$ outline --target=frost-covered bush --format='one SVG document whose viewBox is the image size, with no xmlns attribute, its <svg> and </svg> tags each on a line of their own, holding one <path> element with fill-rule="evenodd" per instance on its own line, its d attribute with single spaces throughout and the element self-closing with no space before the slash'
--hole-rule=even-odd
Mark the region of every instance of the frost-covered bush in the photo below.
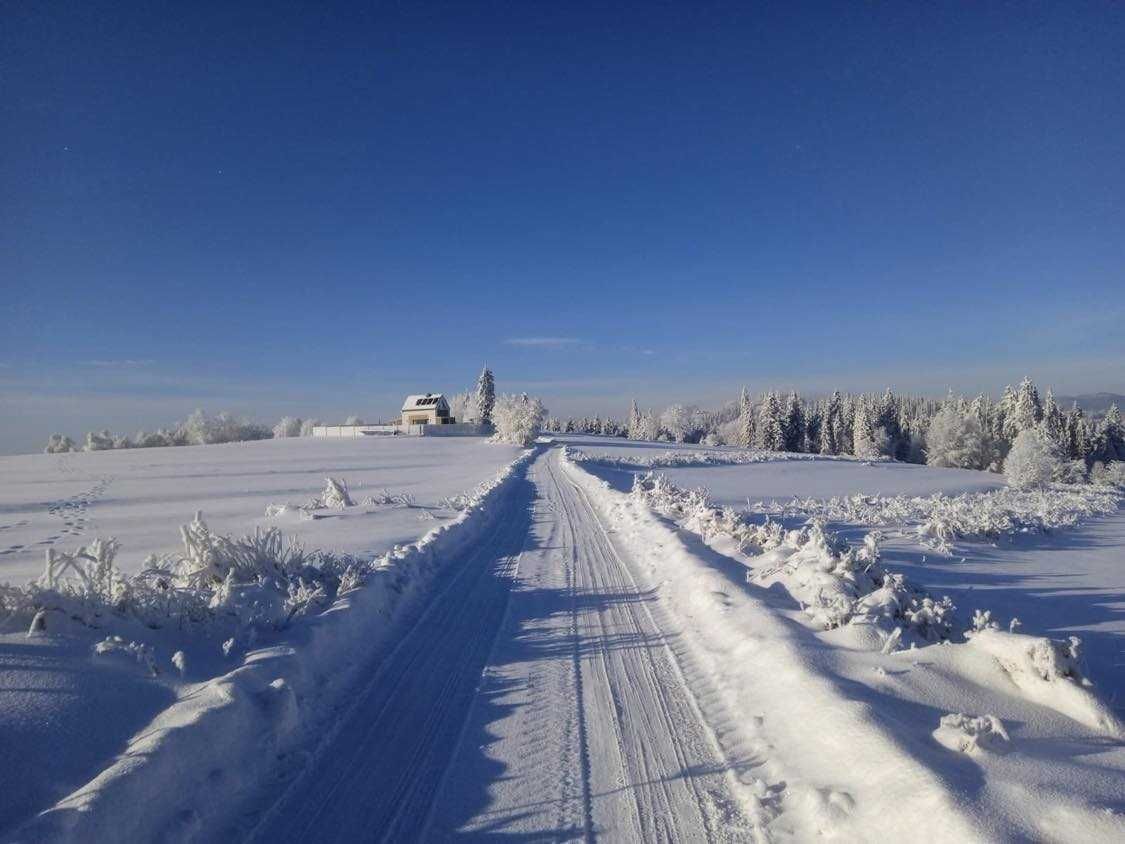
<svg viewBox="0 0 1125 844">
<path fill-rule="evenodd" d="M 314 419 L 303 420 L 300 426 L 300 431 L 299 435 L 303 437 L 308 437 L 313 435 L 313 428 L 321 425 L 320 420 Z"/>
<path fill-rule="evenodd" d="M 1004 474 L 1009 485 L 1018 489 L 1037 489 L 1046 487 L 1062 468 L 1062 457 L 1056 444 L 1039 428 L 1030 428 L 1019 432 L 1004 462 Z"/>
<path fill-rule="evenodd" d="M 237 418 L 226 412 L 221 412 L 215 416 L 211 416 L 197 408 L 181 426 L 188 444 L 214 444 L 265 439 L 270 438 L 273 434 L 271 430 L 265 427 L 241 418 Z"/>
<path fill-rule="evenodd" d="M 1125 461 L 1114 461 L 1107 464 L 1096 462 L 1090 472 L 1090 479 L 1092 483 L 1102 486 L 1125 488 Z"/>
<path fill-rule="evenodd" d="M 313 499 L 308 506 L 313 509 L 326 508 L 340 509 L 355 506 L 349 494 L 346 482 L 342 479 L 337 479 L 325 477 L 326 486 L 321 495 Z"/>
<path fill-rule="evenodd" d="M 491 415 L 496 432 L 493 439 L 498 442 L 502 442 L 525 446 L 531 445 L 539 435 L 546 417 L 546 411 L 540 399 L 522 395 L 503 395 L 496 399 Z"/>
<path fill-rule="evenodd" d="M 960 411 L 955 404 L 949 403 L 941 408 L 931 422 L 925 438 L 926 462 L 929 466 L 986 470 L 993 461 L 993 450 L 988 432 L 984 431 L 977 417 L 970 413 Z"/>
<path fill-rule="evenodd" d="M 74 452 L 78 450 L 75 444 L 70 437 L 57 433 L 51 435 L 44 452 L 49 454 Z"/>
<path fill-rule="evenodd" d="M 101 431 L 91 431 L 86 434 L 83 450 L 87 452 L 106 450 L 112 450 L 114 447 L 114 435 L 106 429 Z"/>
<path fill-rule="evenodd" d="M 862 547 L 855 548 L 828 530 L 822 520 L 815 520 L 798 530 L 785 530 L 767 517 L 763 523 L 752 522 L 732 508 L 713 506 L 704 490 L 682 490 L 663 476 L 650 473 L 635 477 L 632 496 L 650 508 L 677 521 L 706 540 L 721 536 L 732 540 L 742 552 L 773 555 L 777 564 L 765 566 L 747 575 L 754 582 L 766 586 L 779 581 L 817 625 L 827 629 L 860 623 L 873 624 L 885 634 L 890 648 L 897 647 L 903 637 L 925 642 L 947 639 L 951 635 L 955 608 L 948 597 L 938 600 L 910 584 L 903 575 L 884 571 L 879 560 L 879 534 L 869 534 Z"/>
<path fill-rule="evenodd" d="M 923 543 L 948 552 L 951 543 L 959 539 L 992 538 L 1019 533 L 1038 533 L 1075 526 L 1089 518 L 1112 514 L 1118 510 L 1120 496 L 1115 489 L 1093 486 L 1071 486 L 1037 490 L 1021 490 L 1009 488 L 950 496 L 939 494 L 923 497 L 901 496 L 851 496 L 826 499 L 794 499 L 788 502 L 754 502 L 753 512 L 782 516 L 822 517 L 834 522 L 877 527 L 914 527 L 916 534 Z"/>
<path fill-rule="evenodd" d="M 273 427 L 272 432 L 274 438 L 289 438 L 301 436 L 303 422 L 300 418 L 289 416 L 285 416 Z"/>
<path fill-rule="evenodd" d="M 214 629 L 231 632 L 262 627 L 277 630 L 294 617 L 332 600 L 345 583 L 352 589 L 376 564 L 364 564 L 350 557 L 307 551 L 289 541 L 275 528 L 240 537 L 214 535 L 197 512 L 195 520 L 181 528 L 183 552 L 148 558 L 142 571 L 131 575 L 116 567 L 117 541 L 97 539 L 71 554 L 48 548 L 44 575 L 27 586 L 0 585 L 0 609 L 6 617 L 30 619 L 33 630 L 51 629 L 51 619 L 61 617 L 92 627 L 105 627 L 115 619 L 133 619 L 153 628 L 174 624 L 186 630 Z"/>
<path fill-rule="evenodd" d="M 364 498 L 361 503 L 366 506 L 381 506 L 412 507 L 415 503 L 415 496 L 410 493 L 392 493 L 386 489 L 382 489 Z"/>
<path fill-rule="evenodd" d="M 357 415 L 354 414 L 347 417 L 343 425 L 350 426 L 357 426 L 364 425 L 363 419 Z"/>
</svg>

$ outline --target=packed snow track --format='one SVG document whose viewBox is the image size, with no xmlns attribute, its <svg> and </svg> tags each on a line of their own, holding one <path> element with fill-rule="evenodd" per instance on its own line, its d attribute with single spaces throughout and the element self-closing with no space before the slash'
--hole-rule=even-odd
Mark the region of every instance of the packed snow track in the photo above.
<svg viewBox="0 0 1125 844">
<path fill-rule="evenodd" d="M 756 833 L 736 797 L 737 785 L 689 678 L 692 672 L 678 661 L 671 631 L 661 629 L 651 596 L 636 587 L 624 552 L 617 547 L 582 492 L 564 474 L 557 448 L 538 455 L 490 537 L 450 565 L 454 571 L 413 627 L 361 688 L 333 731 L 251 833 L 254 841 L 349 840 L 398 841 L 468 839 L 701 841 L 754 839 Z"/>
</svg>

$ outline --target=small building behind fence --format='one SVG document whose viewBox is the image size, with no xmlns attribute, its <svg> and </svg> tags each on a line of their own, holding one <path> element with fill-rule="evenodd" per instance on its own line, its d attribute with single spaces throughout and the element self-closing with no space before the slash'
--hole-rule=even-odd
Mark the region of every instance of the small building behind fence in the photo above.
<svg viewBox="0 0 1125 844">
<path fill-rule="evenodd" d="M 399 424 L 372 425 L 315 426 L 312 432 L 314 437 L 356 438 L 366 436 L 489 436 L 493 431 L 492 426 L 476 422 L 459 422 L 451 414 L 449 404 L 442 394 L 427 393 L 407 396 L 402 407 Z"/>
</svg>

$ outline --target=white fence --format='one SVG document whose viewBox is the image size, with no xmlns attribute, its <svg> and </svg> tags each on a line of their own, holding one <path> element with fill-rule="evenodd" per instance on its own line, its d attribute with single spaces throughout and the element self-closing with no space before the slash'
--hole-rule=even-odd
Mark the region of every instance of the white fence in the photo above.
<svg viewBox="0 0 1125 844">
<path fill-rule="evenodd" d="M 356 438 L 368 436 L 489 436 L 493 431 L 492 427 L 475 423 L 457 423 L 442 425 L 368 425 L 314 426 L 312 432 L 313 437 Z"/>
</svg>

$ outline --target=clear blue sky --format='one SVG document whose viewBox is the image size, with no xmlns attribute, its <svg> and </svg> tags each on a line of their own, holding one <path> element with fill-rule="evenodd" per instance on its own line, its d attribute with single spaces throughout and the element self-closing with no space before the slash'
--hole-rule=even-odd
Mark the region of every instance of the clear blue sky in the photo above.
<svg viewBox="0 0 1125 844">
<path fill-rule="evenodd" d="M 626 401 L 716 403 L 750 387 L 991 391 L 1028 373 L 1059 391 L 1125 390 L 1125 5 L 1109 3 L 370 3 L 86 3 L 0 4 L 0 452 L 38 447 L 50 430 L 129 429 L 171 421 L 197 405 L 257 415 L 390 415 L 405 391 L 464 388 L 486 360 L 503 390 L 528 389 L 562 413 L 621 412 Z"/>
</svg>

